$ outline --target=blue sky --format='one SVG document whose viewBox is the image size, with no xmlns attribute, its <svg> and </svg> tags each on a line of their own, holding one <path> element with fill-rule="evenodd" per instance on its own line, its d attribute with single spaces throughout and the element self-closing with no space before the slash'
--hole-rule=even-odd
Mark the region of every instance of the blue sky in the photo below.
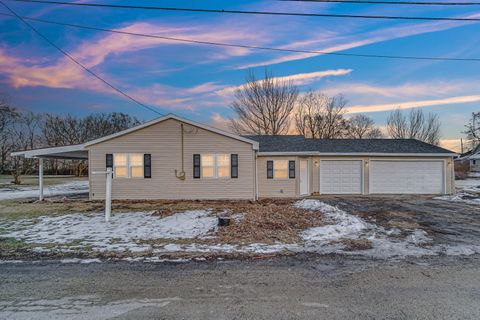
<svg viewBox="0 0 480 320">
<path fill-rule="evenodd" d="M 403 108 L 420 107 L 425 111 L 438 113 L 442 122 L 444 145 L 455 149 L 471 112 L 480 110 L 480 62 L 461 62 L 398 60 L 288 53 L 189 44 L 85 30 L 32 22 L 39 30 L 81 62 L 116 86 L 162 113 L 172 112 L 222 128 L 232 114 L 229 108 L 234 88 L 244 83 L 249 68 L 260 76 L 266 66 L 276 77 L 291 77 L 303 91 L 310 89 L 319 90 L 331 95 L 342 94 L 347 98 L 350 113 L 365 112 L 382 127 L 390 111 L 398 106 Z M 445 21 L 405 21 L 268 16 L 88 8 L 7 2 L 19 15 L 105 28 L 191 39 L 262 46 L 368 54 L 480 58 L 480 23 Z M 0 92 L 8 94 L 17 107 L 33 111 L 83 115 L 93 112 L 122 111 L 146 120 L 157 116 L 121 96 L 71 62 L 14 18 L 0 15 Z M 267 1 L 98 1 L 87 2 L 225 9 L 357 14 L 453 17 L 480 17 L 480 6 L 457 7 L 333 4 Z M 8 11 L 0 5 L 0 13 Z"/>
</svg>

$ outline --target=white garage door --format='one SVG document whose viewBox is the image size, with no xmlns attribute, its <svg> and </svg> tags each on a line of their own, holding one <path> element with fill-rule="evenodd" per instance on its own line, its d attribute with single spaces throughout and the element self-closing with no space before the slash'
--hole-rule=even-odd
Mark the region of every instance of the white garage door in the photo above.
<svg viewBox="0 0 480 320">
<path fill-rule="evenodd" d="M 362 175 L 363 173 L 361 160 L 322 160 L 320 163 L 320 193 L 325 194 L 362 194 Z"/>
<path fill-rule="evenodd" d="M 443 161 L 384 161 L 372 160 L 370 162 L 369 177 L 370 193 L 381 194 L 439 194 L 444 193 L 444 165 Z"/>
</svg>

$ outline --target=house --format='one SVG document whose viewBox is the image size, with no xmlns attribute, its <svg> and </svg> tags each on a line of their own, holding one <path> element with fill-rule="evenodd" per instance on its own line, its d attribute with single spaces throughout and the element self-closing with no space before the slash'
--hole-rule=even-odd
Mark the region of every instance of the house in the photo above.
<svg viewBox="0 0 480 320">
<path fill-rule="evenodd" d="M 462 154 L 456 158 L 455 159 L 455 167 L 458 171 L 465 170 L 472 173 L 480 173 L 480 145 L 479 143 L 476 147 L 471 150 L 467 152 Z"/>
<path fill-rule="evenodd" d="M 90 191 L 90 199 L 103 199 L 105 195 L 105 174 L 94 174 L 111 166 L 114 173 L 112 191 L 113 199 L 254 199 L 270 197 L 299 197 L 314 194 L 448 194 L 454 192 L 453 152 L 414 139 L 345 139 L 319 140 L 307 139 L 302 136 L 239 136 L 170 114 L 127 130 L 79 145 L 16 152 L 12 155 L 39 158 L 42 169 L 42 158 L 79 159 L 88 159 Z"/>
</svg>

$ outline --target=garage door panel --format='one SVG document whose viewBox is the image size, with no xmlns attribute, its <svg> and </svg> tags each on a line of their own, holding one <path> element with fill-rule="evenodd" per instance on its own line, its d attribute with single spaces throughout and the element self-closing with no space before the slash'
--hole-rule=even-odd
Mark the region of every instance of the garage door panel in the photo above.
<svg viewBox="0 0 480 320">
<path fill-rule="evenodd" d="M 383 194 L 439 194 L 444 192 L 444 165 L 443 161 L 390 161 L 370 160 L 369 183 L 370 193 Z"/>
<path fill-rule="evenodd" d="M 362 168 L 363 166 L 361 160 L 322 160 L 320 163 L 320 193 L 325 194 L 362 194 L 362 178 L 363 172 Z"/>
</svg>

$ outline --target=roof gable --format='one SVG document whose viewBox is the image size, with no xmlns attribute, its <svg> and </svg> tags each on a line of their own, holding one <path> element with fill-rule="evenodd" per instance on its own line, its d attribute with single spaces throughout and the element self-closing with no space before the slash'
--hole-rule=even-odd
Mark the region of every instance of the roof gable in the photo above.
<svg viewBox="0 0 480 320">
<path fill-rule="evenodd" d="M 171 119 L 173 119 L 211 132 L 251 144 L 252 144 L 253 149 L 258 150 L 259 144 L 257 141 L 249 139 L 248 138 L 231 133 L 196 122 L 177 116 L 173 114 L 168 114 L 168 115 L 158 118 L 152 120 L 131 128 L 103 137 L 90 141 L 84 144 L 85 147 L 87 147 L 110 140 L 119 137 L 123 136 L 128 134 L 148 127 L 162 122 Z"/>
</svg>

